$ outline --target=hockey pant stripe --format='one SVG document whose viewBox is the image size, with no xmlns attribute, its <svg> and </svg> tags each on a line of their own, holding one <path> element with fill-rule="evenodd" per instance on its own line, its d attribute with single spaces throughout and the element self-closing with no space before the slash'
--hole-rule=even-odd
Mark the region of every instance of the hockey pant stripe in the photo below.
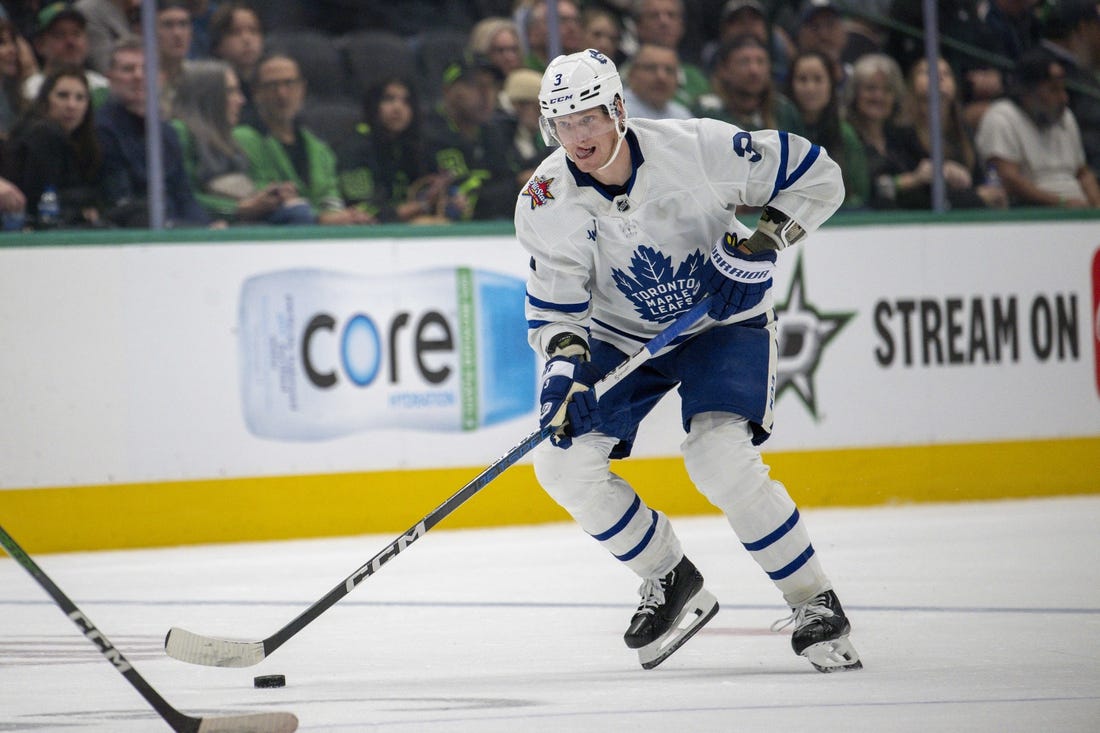
<svg viewBox="0 0 1100 733">
<path fill-rule="evenodd" d="M 799 521 L 799 513 L 797 507 L 790 517 L 778 528 L 768 535 L 758 541 L 747 543 L 742 543 L 747 550 L 752 551 L 757 551 L 763 549 L 777 541 L 789 532 Z"/>
<path fill-rule="evenodd" d="M 626 553 L 614 556 L 618 559 L 625 562 L 631 560 L 635 557 L 647 547 L 656 532 L 659 516 L 657 511 L 650 509 L 652 520 L 650 526 L 643 537 L 636 546 Z"/>
<path fill-rule="evenodd" d="M 534 451 L 534 465 L 536 477 L 547 493 L 573 516 L 583 531 L 595 539 L 613 556 L 643 578 L 661 577 L 674 567 L 684 554 L 670 523 L 663 513 L 649 507 L 625 480 L 611 472 L 609 454 L 618 441 L 615 437 L 593 432 L 576 438 L 569 449 L 563 450 L 547 443 Z"/>
<path fill-rule="evenodd" d="M 638 511 L 641 506 L 641 500 L 640 496 L 635 495 L 634 501 L 621 518 L 611 528 L 604 532 L 590 535 L 598 541 L 604 541 L 610 538 L 622 530 L 629 522 Z"/>
<path fill-rule="evenodd" d="M 598 541 L 603 542 L 612 538 L 624 529 L 638 512 L 641 507 L 641 500 L 640 496 L 635 495 L 634 501 L 617 523 L 605 532 L 590 535 Z M 651 523 L 643 537 L 634 547 L 625 553 L 613 555 L 621 561 L 628 561 L 637 556 L 650 542 L 657 528 L 658 516 L 657 512 L 651 509 Z"/>
<path fill-rule="evenodd" d="M 809 559 L 814 555 L 815 551 L 811 543 L 797 558 L 784 567 L 774 571 L 767 572 L 767 575 L 773 580 L 781 580 L 791 575 L 804 566 Z"/>
</svg>

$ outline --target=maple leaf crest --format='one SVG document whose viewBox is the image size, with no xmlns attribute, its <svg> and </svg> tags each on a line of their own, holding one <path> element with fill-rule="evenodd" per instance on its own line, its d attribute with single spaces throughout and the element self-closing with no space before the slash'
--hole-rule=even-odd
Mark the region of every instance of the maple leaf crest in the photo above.
<svg viewBox="0 0 1100 733">
<path fill-rule="evenodd" d="M 674 270 L 671 258 L 654 248 L 642 245 L 636 250 L 630 260 L 629 274 L 617 268 L 612 270 L 612 278 L 618 288 L 633 304 L 636 311 L 646 320 L 661 323 L 674 319 L 681 311 L 691 307 L 696 302 L 699 285 L 697 276 L 703 264 L 703 253 L 698 250 L 691 254 Z"/>
</svg>

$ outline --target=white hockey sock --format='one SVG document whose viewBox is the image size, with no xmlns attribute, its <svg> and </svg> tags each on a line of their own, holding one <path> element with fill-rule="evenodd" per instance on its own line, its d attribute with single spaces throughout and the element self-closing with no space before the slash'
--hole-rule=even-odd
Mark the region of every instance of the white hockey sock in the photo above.
<svg viewBox="0 0 1100 733">
<path fill-rule="evenodd" d="M 546 443 L 534 452 L 535 474 L 545 491 L 576 520 L 582 529 L 603 545 L 609 552 L 642 578 L 660 577 L 670 571 L 684 554 L 667 516 L 648 507 L 626 481 L 611 472 L 608 456 L 617 439 L 591 433 L 575 439 L 570 449 L 564 450 Z"/>
<path fill-rule="evenodd" d="M 686 466 L 693 481 L 702 493 L 723 512 L 741 542 L 782 593 L 788 604 L 795 605 L 830 587 L 796 507 L 783 485 L 771 479 L 758 451 L 751 443 L 751 432 L 746 419 L 728 413 L 712 412 L 693 416 L 690 432 L 683 445 Z"/>
</svg>

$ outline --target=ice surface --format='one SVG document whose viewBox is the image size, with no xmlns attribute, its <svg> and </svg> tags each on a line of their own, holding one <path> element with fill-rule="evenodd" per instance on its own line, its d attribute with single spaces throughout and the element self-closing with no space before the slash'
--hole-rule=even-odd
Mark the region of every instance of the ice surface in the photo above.
<svg viewBox="0 0 1100 733">
<path fill-rule="evenodd" d="M 1098 731 L 1100 723 L 1100 497 L 802 511 L 820 555 L 846 607 L 865 670 L 822 676 L 790 651 L 787 635 L 768 632 L 769 623 L 785 614 L 779 595 L 718 516 L 673 519 L 683 544 L 723 606 L 711 624 L 658 669 L 644 672 L 620 638 L 635 605 L 637 580 L 572 524 L 486 530 L 435 529 L 256 667 L 225 669 L 188 666 L 163 654 L 163 637 L 170 626 L 231 638 L 259 640 L 283 626 L 393 539 L 389 536 L 38 556 L 38 563 L 170 703 L 191 716 L 284 710 L 298 714 L 302 731 L 874 731 L 878 733 L 929 731 Z M 0 558 L 0 731 L 144 732 L 169 729 L 13 560 Z M 285 689 L 254 689 L 252 679 L 259 674 L 285 674 Z M 4 526 L 19 540 L 18 521 L 9 517 Z"/>
</svg>

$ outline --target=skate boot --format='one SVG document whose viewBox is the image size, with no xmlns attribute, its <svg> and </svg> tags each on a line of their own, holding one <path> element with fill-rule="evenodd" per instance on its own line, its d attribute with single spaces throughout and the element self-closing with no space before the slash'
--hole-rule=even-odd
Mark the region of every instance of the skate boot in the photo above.
<svg viewBox="0 0 1100 733">
<path fill-rule="evenodd" d="M 808 659 L 816 670 L 825 673 L 841 670 L 855 670 L 863 668 L 858 653 L 849 640 L 850 625 L 834 591 L 829 590 L 814 597 L 807 602 L 792 609 L 791 615 L 774 623 L 770 629 L 776 632 L 794 623 L 791 645 L 795 653 Z"/>
<path fill-rule="evenodd" d="M 645 580 L 639 590 L 641 601 L 624 636 L 624 641 L 629 648 L 638 650 L 639 660 L 643 669 L 652 669 L 665 660 L 710 620 L 718 610 L 717 599 L 703 587 L 703 577 L 692 563 L 685 556 L 672 571 L 660 578 Z"/>
</svg>

